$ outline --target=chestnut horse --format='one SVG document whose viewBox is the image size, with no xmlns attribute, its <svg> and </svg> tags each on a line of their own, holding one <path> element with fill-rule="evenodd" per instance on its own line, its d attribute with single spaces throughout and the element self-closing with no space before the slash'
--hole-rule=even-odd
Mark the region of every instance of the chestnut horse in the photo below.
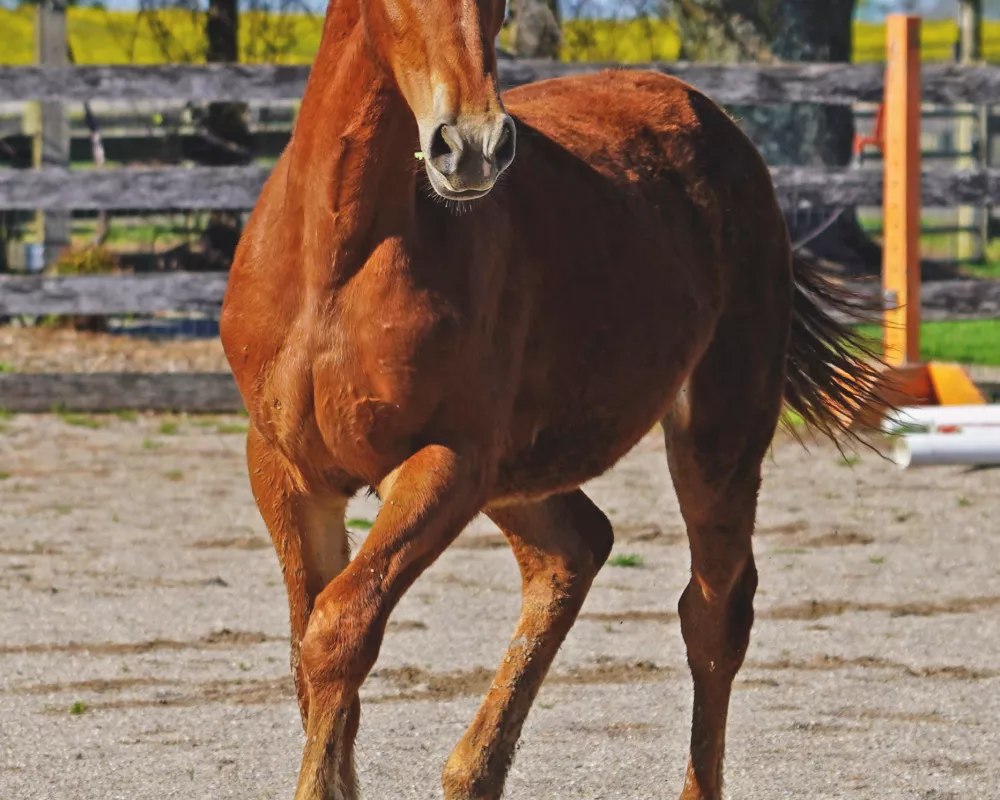
<svg viewBox="0 0 1000 800">
<path fill-rule="evenodd" d="M 691 579 L 678 604 L 694 686 L 694 712 L 684 798 L 720 798 L 726 721 L 732 683 L 748 647 L 757 577 L 751 545 L 761 468 L 785 402 L 829 435 L 869 394 L 870 367 L 847 346 L 851 335 L 823 309 L 838 291 L 793 255 L 768 170 L 752 143 L 720 108 L 684 82 L 645 72 L 616 71 L 537 83 L 500 95 L 493 44 L 504 17 L 504 0 L 332 0 L 292 139 L 267 182 L 238 247 L 221 318 L 222 341 L 251 420 L 247 451 L 251 488 L 280 560 L 290 607 L 292 666 L 306 735 L 297 800 L 352 800 L 358 796 L 353 751 L 360 718 L 359 689 L 377 658 L 389 616 L 405 591 L 481 511 L 503 529 L 522 571 L 523 607 L 513 638 L 485 701 L 443 770 L 447 800 L 499 798 L 528 709 L 613 544 L 612 526 L 579 486 L 606 471 L 661 421 L 671 472 L 690 539 Z M 383 507 L 352 560 L 343 517 L 349 498 L 366 486 L 377 492 Z"/>
</svg>

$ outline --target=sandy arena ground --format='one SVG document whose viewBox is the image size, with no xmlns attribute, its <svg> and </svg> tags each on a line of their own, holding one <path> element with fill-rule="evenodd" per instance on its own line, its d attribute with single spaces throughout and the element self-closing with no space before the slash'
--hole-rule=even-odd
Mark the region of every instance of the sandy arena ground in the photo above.
<svg viewBox="0 0 1000 800">
<path fill-rule="evenodd" d="M 292 798 L 303 738 L 288 669 L 286 607 L 279 570 L 246 484 L 241 418 L 102 418 L 97 428 L 76 417 L 18 416 L 0 422 L 0 799 Z M 1000 792 L 1000 496 L 997 471 L 939 468 L 902 472 L 868 452 L 847 464 L 829 444 L 804 449 L 782 439 L 767 467 L 756 545 L 761 578 L 753 643 L 733 696 L 727 765 L 729 798 L 751 800 L 781 798 L 999 798 Z M 687 549 L 658 438 L 653 433 L 619 466 L 587 489 L 617 524 L 616 553 L 642 556 L 640 567 L 605 567 L 528 720 L 506 796 L 512 800 L 675 798 L 680 789 L 691 706 L 690 684 L 675 608 L 688 571 Z M 488 521 L 477 521 L 413 587 L 395 613 L 376 671 L 366 683 L 359 765 L 368 800 L 439 798 L 438 772 L 477 706 L 514 625 L 520 603 L 513 556 Z M 357 500 L 349 511 L 356 520 L 373 520 L 377 501 Z"/>
</svg>

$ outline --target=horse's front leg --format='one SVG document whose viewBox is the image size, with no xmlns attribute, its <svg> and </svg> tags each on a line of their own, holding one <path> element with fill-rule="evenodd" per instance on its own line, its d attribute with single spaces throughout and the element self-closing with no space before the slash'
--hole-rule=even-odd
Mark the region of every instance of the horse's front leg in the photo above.
<svg viewBox="0 0 1000 800">
<path fill-rule="evenodd" d="M 614 536 L 609 520 L 581 490 L 520 505 L 510 505 L 486 511 L 510 541 L 522 573 L 522 610 L 513 640 L 472 725 L 452 753 L 443 775 L 445 800 L 495 800 L 502 795 L 506 778 L 525 719 L 547 672 L 584 601 L 593 579 L 611 551 Z"/>
<path fill-rule="evenodd" d="M 309 698 L 306 738 L 296 800 L 356 800 L 358 793 L 353 762 L 353 748 L 360 717 L 359 688 L 376 662 L 389 615 L 407 588 L 443 551 L 482 507 L 486 493 L 487 471 L 481 462 L 440 446 L 427 446 L 405 462 L 379 487 L 384 504 L 366 540 L 350 564 L 317 597 L 302 645 L 301 661 Z"/>
</svg>

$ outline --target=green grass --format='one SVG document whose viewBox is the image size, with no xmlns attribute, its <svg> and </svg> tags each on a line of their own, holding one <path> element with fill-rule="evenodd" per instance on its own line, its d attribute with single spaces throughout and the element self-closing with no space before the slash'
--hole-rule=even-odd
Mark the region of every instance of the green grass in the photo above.
<svg viewBox="0 0 1000 800">
<path fill-rule="evenodd" d="M 1000 279 L 1000 239 L 993 239 L 986 245 L 983 263 L 971 263 L 963 265 L 962 271 L 974 277 Z"/>
<path fill-rule="evenodd" d="M 64 423 L 76 427 L 82 427 L 90 429 L 99 429 L 103 427 L 103 422 L 86 415 L 63 412 L 58 414 Z"/>
<path fill-rule="evenodd" d="M 10 472 L 4 471 L 0 471 L 0 480 L 7 480 L 11 478 L 12 477 Z"/>
<path fill-rule="evenodd" d="M 184 473 L 179 470 L 172 470 L 164 473 L 164 477 L 168 480 L 175 482 L 183 481 L 184 477 Z"/>
<path fill-rule="evenodd" d="M 645 562 L 641 555 L 629 553 L 624 553 L 616 555 L 609 559 L 607 563 L 611 566 L 615 567 L 632 568 L 638 568 L 643 566 Z"/>
<path fill-rule="evenodd" d="M 159 432 L 162 435 L 175 435 L 179 432 L 180 428 L 179 424 L 175 422 L 165 422 L 160 425 Z"/>
<path fill-rule="evenodd" d="M 86 712 L 87 708 L 84 702 L 80 701 L 76 701 L 70 706 L 69 713 L 72 715 L 81 715 Z"/>
<path fill-rule="evenodd" d="M 147 438 L 142 441 L 142 449 L 149 451 L 154 451 L 159 449 L 163 447 L 163 443 L 152 439 Z"/>
<path fill-rule="evenodd" d="M 963 320 L 955 321 L 922 323 L 920 328 L 921 358 L 926 361 L 936 361 L 975 365 L 1000 366 L 1000 320 Z M 863 334 L 876 340 L 877 350 L 881 349 L 881 332 L 878 326 L 866 326 L 858 326 Z"/>
<path fill-rule="evenodd" d="M 244 434 L 248 432 L 248 425 L 237 423 L 223 423 L 216 426 L 217 433 L 222 434 Z"/>
<path fill-rule="evenodd" d="M 374 523 L 368 519 L 358 518 L 352 518 L 346 522 L 347 527 L 362 530 L 368 530 L 372 528 Z"/>
<path fill-rule="evenodd" d="M 159 222 L 139 222 L 132 220 L 117 220 L 109 230 L 104 243 L 113 250 L 127 251 L 157 247 L 168 247 L 190 240 L 196 231 L 205 225 L 205 219 L 200 215 L 193 215 L 189 217 L 171 217 Z M 93 239 L 97 225 L 94 221 L 81 220 L 73 222 L 71 238 L 72 242 L 76 247 L 85 248 Z M 87 170 L 95 168 L 93 162 L 85 161 L 74 161 L 70 168 L 74 170 Z M 29 222 L 25 227 L 26 237 L 38 236 L 37 229 Z M 105 167 L 128 167 L 128 164 L 107 161 Z M 256 163 L 264 167 L 266 159 L 257 159 Z"/>
<path fill-rule="evenodd" d="M 958 271 L 962 274 L 973 277 L 1000 279 L 1000 239 L 994 239 L 988 242 L 981 262 L 959 261 L 959 253 L 960 235 L 955 233 L 923 232 L 920 237 L 920 252 L 923 258 L 958 262 Z M 877 243 L 882 244 L 882 221 L 880 216 L 873 214 L 859 215 L 859 224 L 871 237 Z M 920 225 L 923 231 L 942 224 L 941 220 L 922 217 Z"/>
<path fill-rule="evenodd" d="M 128 410 L 120 410 L 115 412 L 115 416 L 123 422 L 134 422 L 138 420 L 138 414 L 136 411 Z"/>
</svg>

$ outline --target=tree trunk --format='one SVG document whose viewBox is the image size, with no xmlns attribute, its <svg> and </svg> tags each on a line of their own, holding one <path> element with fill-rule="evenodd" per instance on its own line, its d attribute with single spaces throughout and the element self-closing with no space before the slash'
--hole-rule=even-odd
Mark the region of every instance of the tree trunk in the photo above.
<svg viewBox="0 0 1000 800">
<path fill-rule="evenodd" d="M 249 106 L 244 103 L 210 103 L 202 125 L 200 141 L 190 156 L 198 163 L 211 166 L 226 166 L 247 165 L 252 161 L 253 139 L 248 123 Z M 201 236 L 199 256 L 186 268 L 196 267 L 207 270 L 227 270 L 231 264 L 240 235 L 241 222 L 239 210 L 217 209 L 210 212 L 208 224 Z M 239 21 L 238 0 L 210 0 L 206 29 L 208 47 L 206 59 L 210 63 L 237 63 L 239 59 L 238 25 Z"/>
<path fill-rule="evenodd" d="M 513 45 L 515 56 L 522 58 L 558 58 L 561 39 L 561 20 L 558 0 L 512 0 L 511 15 L 514 26 L 514 40 Z"/>
</svg>

